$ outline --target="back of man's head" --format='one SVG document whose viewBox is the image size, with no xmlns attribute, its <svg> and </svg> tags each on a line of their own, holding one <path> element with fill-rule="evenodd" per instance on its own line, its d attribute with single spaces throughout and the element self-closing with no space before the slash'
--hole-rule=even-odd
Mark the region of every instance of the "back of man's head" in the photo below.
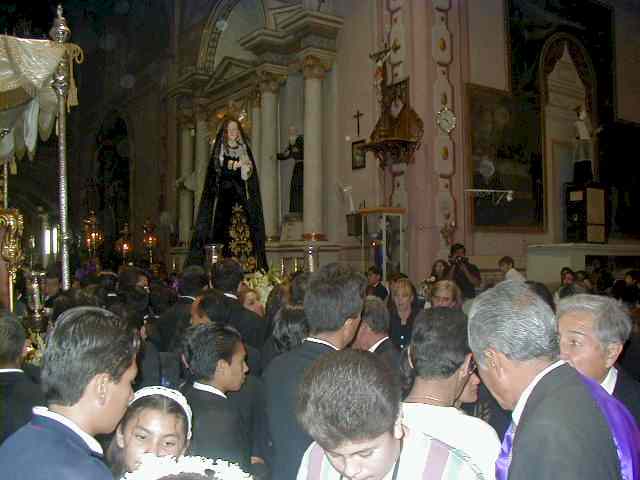
<svg viewBox="0 0 640 480">
<path fill-rule="evenodd" d="M 0 312 L 0 368 L 18 368 L 21 362 L 21 355 L 24 348 L 26 338 L 26 334 L 22 325 L 14 315 L 8 312 Z"/>
<path fill-rule="evenodd" d="M 311 273 L 307 272 L 299 272 L 293 277 L 291 281 L 290 294 L 290 303 L 294 305 L 302 305 L 304 302 L 304 297 L 311 278 Z"/>
<path fill-rule="evenodd" d="M 178 288 L 181 295 L 190 296 L 195 296 L 204 288 L 208 285 L 208 281 L 206 273 L 203 267 L 194 265 L 185 268 L 180 279 Z"/>
<path fill-rule="evenodd" d="M 118 276 L 118 285 L 120 290 L 124 290 L 129 289 L 135 287 L 140 277 L 145 276 L 145 273 L 140 269 L 136 267 L 124 267 L 120 272 Z"/>
<path fill-rule="evenodd" d="M 509 359 L 520 361 L 539 359 L 554 360 L 559 354 L 559 340 L 553 311 L 547 303 L 522 282 L 506 281 L 483 293 L 474 300 L 469 313 L 469 343 L 477 362 L 484 366 L 484 353 L 490 348 L 502 353 Z"/>
<path fill-rule="evenodd" d="M 461 310 L 442 307 L 436 307 L 421 312 L 417 316 L 414 323 L 410 345 L 410 355 L 417 376 L 427 379 L 449 378 L 462 366 L 467 355 L 470 351 L 468 344 L 467 325 L 467 318 Z"/>
<path fill-rule="evenodd" d="M 299 421 L 306 432 L 325 449 L 334 449 L 347 442 L 370 440 L 392 431 L 398 419 L 401 399 L 401 388 L 396 374 L 372 353 L 350 349 L 325 354 L 307 370 L 298 390 L 296 413 Z"/>
<path fill-rule="evenodd" d="M 223 292 L 228 292 L 235 293 L 243 278 L 244 274 L 241 264 L 237 260 L 229 258 L 225 258 L 214 265 L 212 269 L 212 279 L 215 288 Z"/>
<path fill-rule="evenodd" d="M 139 340 L 136 332 L 127 323 L 108 311 L 97 307 L 75 307 L 61 314 L 47 340 L 43 358 L 42 381 L 42 389 L 48 403 L 66 406 L 75 405 L 81 398 L 87 386 L 96 375 L 106 373 L 114 382 L 118 382 L 134 360 L 138 347 Z"/>
<path fill-rule="evenodd" d="M 389 334 L 389 311 L 384 301 L 378 297 L 370 295 L 365 298 L 361 319 L 363 323 L 365 323 L 373 333 L 380 334 Z"/>
<path fill-rule="evenodd" d="M 347 320 L 359 318 L 362 310 L 364 294 L 366 287 L 366 278 L 349 267 L 335 263 L 324 266 L 311 276 L 304 298 L 304 308 L 309 328 L 311 334 L 336 332 L 342 328 Z"/>
</svg>

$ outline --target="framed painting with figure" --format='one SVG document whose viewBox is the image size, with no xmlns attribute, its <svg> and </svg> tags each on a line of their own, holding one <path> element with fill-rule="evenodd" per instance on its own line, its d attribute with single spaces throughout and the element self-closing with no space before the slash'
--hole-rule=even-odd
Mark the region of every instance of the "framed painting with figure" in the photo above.
<svg viewBox="0 0 640 480">
<path fill-rule="evenodd" d="M 512 191 L 514 195 L 482 192 L 468 192 L 472 223 L 476 229 L 487 230 L 544 231 L 545 226 L 544 183 L 544 170 L 540 134 L 540 113 L 537 97 L 512 95 L 499 90 L 467 84 L 467 158 L 470 163 L 468 170 L 468 188 L 472 190 L 487 190 Z"/>
<path fill-rule="evenodd" d="M 352 170 L 361 169 L 366 168 L 366 152 L 361 148 L 365 144 L 365 140 L 353 141 L 351 145 L 352 161 Z"/>
</svg>

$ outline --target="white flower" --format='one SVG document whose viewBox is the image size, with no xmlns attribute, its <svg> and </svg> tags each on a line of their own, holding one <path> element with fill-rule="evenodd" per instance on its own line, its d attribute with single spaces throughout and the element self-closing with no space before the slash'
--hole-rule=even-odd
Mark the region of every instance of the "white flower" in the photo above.
<svg viewBox="0 0 640 480">
<path fill-rule="evenodd" d="M 156 480 L 169 475 L 177 475 L 181 473 L 193 473 L 202 475 L 206 475 L 211 472 L 217 480 L 251 480 L 252 476 L 243 471 L 238 465 L 222 460 L 213 460 L 208 458 L 196 456 L 184 456 L 177 459 L 167 456 L 162 458 L 150 453 L 142 456 L 140 460 L 139 467 L 133 472 L 127 473 L 122 480 Z"/>
</svg>

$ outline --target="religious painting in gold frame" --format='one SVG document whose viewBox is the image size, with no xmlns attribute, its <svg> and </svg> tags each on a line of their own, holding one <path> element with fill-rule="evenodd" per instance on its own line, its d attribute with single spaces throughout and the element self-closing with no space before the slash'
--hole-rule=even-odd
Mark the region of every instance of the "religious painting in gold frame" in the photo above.
<svg viewBox="0 0 640 480">
<path fill-rule="evenodd" d="M 466 99 L 467 103 L 466 127 L 467 137 L 466 147 L 468 167 L 467 184 L 469 189 L 477 192 L 469 192 L 471 222 L 476 230 L 544 232 L 545 228 L 545 208 L 544 193 L 545 187 L 544 160 L 539 132 L 541 119 L 538 97 L 517 97 L 503 91 L 467 83 Z M 476 190 L 501 190 L 514 191 L 511 202 L 503 196 L 480 192 Z"/>
<path fill-rule="evenodd" d="M 365 140 L 358 140 L 351 143 L 351 150 L 352 170 L 362 169 L 366 167 L 366 151 L 362 148 L 365 144 Z"/>
</svg>

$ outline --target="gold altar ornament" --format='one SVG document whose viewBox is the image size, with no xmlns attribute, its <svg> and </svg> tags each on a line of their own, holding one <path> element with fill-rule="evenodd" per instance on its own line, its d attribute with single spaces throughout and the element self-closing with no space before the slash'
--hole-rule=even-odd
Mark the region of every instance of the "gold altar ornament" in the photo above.
<svg viewBox="0 0 640 480">
<path fill-rule="evenodd" d="M 103 242 L 104 238 L 102 231 L 99 228 L 96 215 L 94 211 L 90 211 L 89 215 L 83 220 L 84 237 L 84 241 L 91 257 L 95 257 L 97 250 Z"/>
<path fill-rule="evenodd" d="M 144 246 L 147 251 L 149 258 L 149 265 L 153 265 L 153 250 L 156 246 L 158 241 L 157 235 L 155 234 L 155 230 L 156 226 L 152 223 L 150 219 L 147 219 L 143 226 L 143 242 Z"/>
</svg>

